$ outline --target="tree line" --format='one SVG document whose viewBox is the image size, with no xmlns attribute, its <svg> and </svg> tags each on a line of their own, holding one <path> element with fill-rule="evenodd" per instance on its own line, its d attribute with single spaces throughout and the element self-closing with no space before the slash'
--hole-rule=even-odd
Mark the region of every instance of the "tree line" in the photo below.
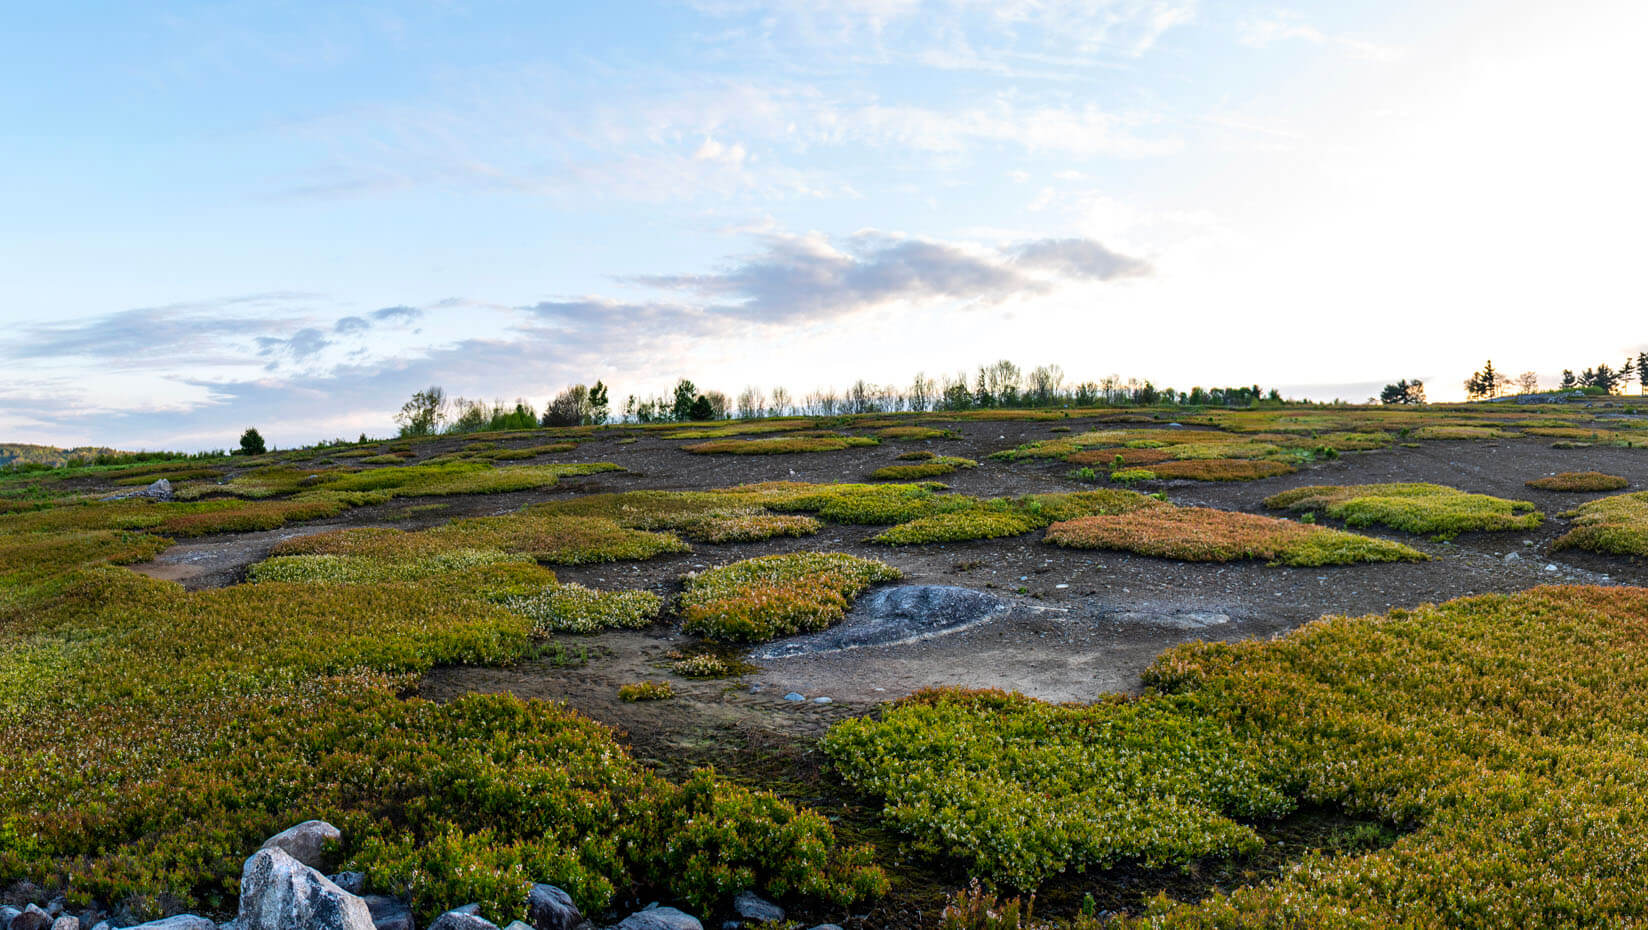
<svg viewBox="0 0 1648 930">
<path fill-rule="evenodd" d="M 1181 390 L 1156 386 L 1150 381 L 1111 375 L 1100 380 L 1070 383 L 1057 364 L 1025 369 L 1007 359 L 966 372 L 934 377 L 918 372 L 908 385 L 876 384 L 860 379 L 844 389 L 822 388 L 797 396 L 781 385 L 768 389 L 748 385 L 733 398 L 717 390 L 701 390 L 689 379 L 681 378 L 670 393 L 651 396 L 628 395 L 621 410 L 613 411 L 605 384 L 570 386 L 554 397 L 540 413 L 525 398 L 509 402 L 449 398 L 439 385 L 416 392 L 395 417 L 401 437 L 531 428 L 535 426 L 602 425 L 611 422 L 685 422 L 789 416 L 825 416 L 872 413 L 947 411 L 1010 408 L 1180 405 L 1240 407 L 1285 402 L 1277 389 L 1265 391 L 1258 385 Z"/>
<path fill-rule="evenodd" d="M 1634 357 L 1628 355 L 1617 369 L 1603 362 L 1576 373 L 1571 369 L 1563 369 L 1556 389 L 1560 391 L 1581 391 L 1597 394 L 1611 394 L 1623 392 L 1634 381 L 1648 390 L 1648 351 L 1641 351 Z M 1525 371 L 1513 379 L 1498 371 L 1489 359 L 1482 368 L 1476 371 L 1463 383 L 1468 400 L 1490 399 L 1514 393 L 1528 394 L 1541 392 L 1542 382 L 1537 372 Z"/>
</svg>

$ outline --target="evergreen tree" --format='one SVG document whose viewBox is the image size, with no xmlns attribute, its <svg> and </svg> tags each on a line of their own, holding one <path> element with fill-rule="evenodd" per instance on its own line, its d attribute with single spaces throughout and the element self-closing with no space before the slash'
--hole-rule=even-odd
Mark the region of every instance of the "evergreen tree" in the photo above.
<svg viewBox="0 0 1648 930">
<path fill-rule="evenodd" d="M 688 417 L 694 421 L 707 421 L 713 419 L 715 415 L 714 405 L 707 396 L 700 394 L 690 405 L 688 409 Z"/>
<path fill-rule="evenodd" d="M 258 455 L 266 452 L 265 441 L 256 428 L 247 428 L 240 437 L 238 454 L 245 455 Z"/>
</svg>

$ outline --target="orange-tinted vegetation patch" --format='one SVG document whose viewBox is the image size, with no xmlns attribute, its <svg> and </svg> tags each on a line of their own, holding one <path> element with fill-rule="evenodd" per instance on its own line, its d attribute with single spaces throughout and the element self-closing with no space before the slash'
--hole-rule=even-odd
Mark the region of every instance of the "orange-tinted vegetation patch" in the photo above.
<svg viewBox="0 0 1648 930">
<path fill-rule="evenodd" d="M 1587 472 L 1566 472 L 1528 481 L 1525 486 L 1542 490 L 1574 492 L 1593 492 L 1619 490 L 1628 486 L 1629 482 L 1626 478 L 1593 471 Z"/>
<path fill-rule="evenodd" d="M 1064 461 L 1078 465 L 1113 465 L 1119 457 L 1123 466 L 1148 465 L 1167 461 L 1172 458 L 1172 453 L 1162 449 L 1114 447 L 1077 452 L 1066 457 Z"/>
<path fill-rule="evenodd" d="M 1253 480 L 1289 474 L 1295 471 L 1293 467 L 1280 462 L 1257 460 L 1225 459 L 1196 460 L 1163 462 L 1149 466 L 1149 470 L 1159 478 L 1178 478 L 1208 481 L 1230 481 Z"/>
</svg>

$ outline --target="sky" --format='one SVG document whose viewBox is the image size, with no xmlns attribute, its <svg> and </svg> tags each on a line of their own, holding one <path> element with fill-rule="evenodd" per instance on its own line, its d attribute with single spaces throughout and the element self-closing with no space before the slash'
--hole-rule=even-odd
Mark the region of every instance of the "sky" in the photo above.
<svg viewBox="0 0 1648 930">
<path fill-rule="evenodd" d="M 687 2 L 74 2 L 11 8 L 0 55 L 0 441 L 193 449 L 229 446 L 250 425 L 280 446 L 393 431 L 392 415 L 415 389 L 438 383 L 451 395 L 542 403 L 566 385 L 604 380 L 615 398 L 664 392 L 681 376 L 731 395 L 750 385 L 791 391 L 954 374 L 1000 358 L 1060 366 L 1072 381 L 1136 377 L 1179 388 L 1260 383 L 1299 398 L 1363 400 L 1397 378 L 1423 378 L 1433 400 L 1459 399 L 1462 380 L 1484 361 L 1547 378 L 1648 349 L 1641 267 L 1648 237 L 1647 5 L 1637 0 L 1318 0 L 1285 4 L 1185 0 L 691 0 Z"/>
</svg>

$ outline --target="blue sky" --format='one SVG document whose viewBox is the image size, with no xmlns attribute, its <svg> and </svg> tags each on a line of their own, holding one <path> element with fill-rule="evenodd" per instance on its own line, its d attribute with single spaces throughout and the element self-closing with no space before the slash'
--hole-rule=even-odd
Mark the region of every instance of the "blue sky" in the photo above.
<svg viewBox="0 0 1648 930">
<path fill-rule="evenodd" d="M 1422 377 L 1445 399 L 1480 360 L 1551 376 L 1641 349 L 1644 133 L 1638 114 L 1648 14 L 1629 2 L 1214 3 L 1191 0 L 852 0 L 848 2 L 454 3 L 61 3 L 14 9 L 0 43 L 0 281 L 0 439 L 194 447 L 224 445 L 251 423 L 282 444 L 389 431 L 391 414 L 417 386 L 440 382 L 451 394 L 541 402 L 566 384 L 604 379 L 617 395 L 662 391 L 679 376 L 726 391 L 784 383 L 795 394 L 860 378 L 896 384 L 1009 356 L 1025 366 L 1057 362 L 1072 379 L 1139 376 L 1180 387 L 1261 381 L 1300 396 L 1362 398 L 1396 377 Z"/>
</svg>

